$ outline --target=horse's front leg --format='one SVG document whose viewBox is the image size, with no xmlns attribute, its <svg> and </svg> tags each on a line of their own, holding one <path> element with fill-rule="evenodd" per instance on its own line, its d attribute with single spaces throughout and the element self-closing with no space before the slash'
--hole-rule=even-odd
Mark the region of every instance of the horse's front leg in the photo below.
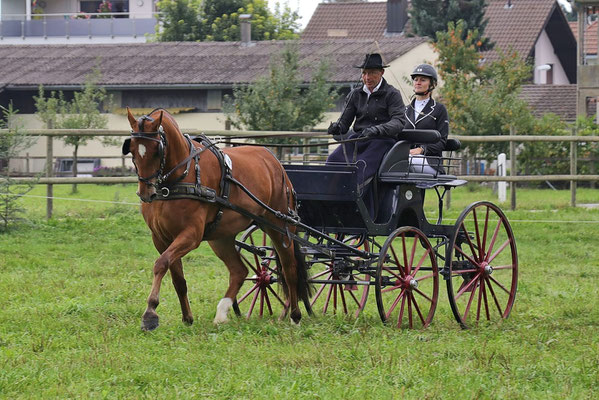
<svg viewBox="0 0 599 400">
<path fill-rule="evenodd" d="M 183 313 L 183 321 L 191 323 L 193 319 L 187 298 L 186 284 L 183 275 L 181 259 L 185 254 L 198 247 L 200 243 L 199 237 L 189 232 L 181 234 L 164 250 L 159 258 L 155 262 L 153 270 L 153 279 L 151 291 L 147 301 L 147 307 L 142 317 L 142 323 L 141 328 L 146 331 L 155 330 L 159 324 L 159 319 L 156 309 L 159 304 L 159 295 L 162 280 L 170 267 L 173 275 L 173 282 L 179 296 Z M 159 252 L 164 246 L 159 239 L 153 239 Z M 180 283 L 183 278 L 183 284 Z"/>
</svg>

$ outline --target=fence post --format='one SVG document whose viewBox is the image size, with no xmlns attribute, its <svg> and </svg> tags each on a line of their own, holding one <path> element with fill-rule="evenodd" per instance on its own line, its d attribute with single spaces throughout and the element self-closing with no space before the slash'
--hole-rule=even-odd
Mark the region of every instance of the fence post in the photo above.
<svg viewBox="0 0 599 400">
<path fill-rule="evenodd" d="M 577 175 L 577 142 L 573 140 L 570 143 L 570 175 Z M 571 207 L 576 207 L 576 187 L 577 185 L 575 180 L 570 181 L 570 186 L 571 198 L 570 203 Z M 577 131 L 576 127 L 572 127 L 572 135 L 575 136 L 577 135 Z"/>
<path fill-rule="evenodd" d="M 502 177 L 506 177 L 506 165 L 507 167 L 506 158 L 506 154 L 501 152 L 498 156 L 497 167 L 497 175 Z M 508 197 L 506 196 L 507 182 L 505 181 L 499 181 L 497 184 L 498 199 L 500 203 L 504 203 Z"/>
<path fill-rule="evenodd" d="M 515 141 L 511 137 L 510 144 L 510 176 L 515 177 L 517 173 L 516 147 Z M 511 209 L 512 210 L 516 210 L 516 182 L 512 181 L 510 184 Z M 516 133 L 514 128 L 510 126 L 510 137 L 515 136 Z"/>
<path fill-rule="evenodd" d="M 47 137 L 46 162 L 46 177 L 51 178 L 53 175 L 53 137 L 49 135 L 45 137 Z M 51 219 L 53 211 L 53 184 L 47 184 L 47 219 Z M 48 125 L 49 130 L 53 127 L 50 121 Z"/>
</svg>

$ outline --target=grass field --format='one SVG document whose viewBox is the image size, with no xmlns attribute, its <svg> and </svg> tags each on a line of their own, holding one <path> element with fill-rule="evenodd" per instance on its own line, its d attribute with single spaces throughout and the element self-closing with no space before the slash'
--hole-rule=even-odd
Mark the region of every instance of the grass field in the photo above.
<svg viewBox="0 0 599 400">
<path fill-rule="evenodd" d="M 593 399 L 599 397 L 599 250 L 599 209 L 569 208 L 569 191 L 518 190 L 518 211 L 506 211 L 517 240 L 520 269 L 518 295 L 510 318 L 462 331 L 454 320 L 441 285 L 442 298 L 431 326 L 425 330 L 398 331 L 380 323 L 372 290 L 366 311 L 357 319 L 338 316 L 305 317 L 299 327 L 274 319 L 236 320 L 221 326 L 212 325 L 216 305 L 224 292 L 228 277 L 226 269 L 205 244 L 183 259 L 195 323 L 191 326 L 182 325 L 178 301 L 168 276 L 163 283 L 159 309 L 161 327 L 150 333 L 140 331 L 140 320 L 151 284 L 152 266 L 157 254 L 138 210 L 134 186 L 108 186 L 80 185 L 80 194 L 70 195 L 68 186 L 55 186 L 55 218 L 45 222 L 45 199 L 31 196 L 23 200 L 29 221 L 0 238 L 0 398 L 12 399 L 49 398 L 92 398 L 125 399 L 151 398 L 280 399 L 396 399 L 405 398 L 452 399 Z M 455 189 L 446 218 L 451 221 L 471 201 L 494 198 L 489 189 L 475 187 Z M 598 190 L 582 189 L 578 194 L 579 203 L 599 203 Z M 29 195 L 44 196 L 45 187 L 38 187 Z M 435 209 L 430 198 L 426 209 Z"/>
</svg>

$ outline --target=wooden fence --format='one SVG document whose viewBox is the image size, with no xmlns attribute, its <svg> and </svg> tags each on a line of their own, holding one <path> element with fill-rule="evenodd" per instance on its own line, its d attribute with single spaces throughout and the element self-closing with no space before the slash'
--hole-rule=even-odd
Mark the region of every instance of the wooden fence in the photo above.
<svg viewBox="0 0 599 400">
<path fill-rule="evenodd" d="M 555 181 L 570 181 L 571 206 L 576 206 L 576 183 L 580 181 L 599 181 L 599 175 L 577 175 L 577 144 L 581 142 L 599 142 L 599 136 L 549 136 L 515 135 L 513 131 L 511 135 L 491 136 L 449 136 L 460 140 L 463 143 L 486 143 L 509 142 L 509 158 L 511 162 L 510 175 L 505 177 L 486 175 L 461 175 L 457 177 L 472 182 L 510 182 L 511 210 L 516 209 L 516 182 Z M 16 183 L 24 183 L 36 180 L 38 184 L 47 184 L 47 217 L 51 219 L 53 204 L 53 184 L 86 184 L 104 183 L 108 184 L 131 183 L 137 183 L 137 177 L 54 177 L 53 164 L 54 159 L 53 152 L 54 137 L 63 136 L 129 136 L 131 132 L 125 131 L 90 129 L 86 130 L 68 129 L 36 129 L 27 131 L 27 135 L 38 136 L 43 136 L 47 137 L 46 156 L 46 176 L 41 178 L 16 178 L 12 180 Z M 518 175 L 516 144 L 525 142 L 570 142 L 570 174 L 550 175 Z M 240 139 L 259 135 L 302 136 L 307 140 L 311 138 L 331 138 L 320 132 L 249 131 L 212 130 L 208 131 L 189 130 L 182 131 L 191 135 L 205 134 L 211 137 L 233 138 Z M 7 131 L 0 130 L 0 135 Z"/>
</svg>

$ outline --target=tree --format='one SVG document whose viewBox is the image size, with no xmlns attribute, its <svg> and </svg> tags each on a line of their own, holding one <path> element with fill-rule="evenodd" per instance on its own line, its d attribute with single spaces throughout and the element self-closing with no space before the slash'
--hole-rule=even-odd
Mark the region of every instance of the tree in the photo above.
<svg viewBox="0 0 599 400">
<path fill-rule="evenodd" d="M 516 54 L 500 54 L 500 61 L 481 65 L 478 50 L 477 31 L 464 32 L 466 24 L 459 20 L 457 24 L 449 22 L 447 32 L 438 32 L 435 46 L 439 56 L 439 75 L 445 83 L 440 92 L 449 114 L 452 133 L 459 135 L 508 135 L 512 126 L 519 132 L 530 132 L 534 124 L 534 118 L 526 102 L 519 97 L 522 82 L 529 78 L 531 71 L 531 66 L 522 61 Z M 507 143 L 488 143 L 483 145 L 479 144 L 470 144 L 466 146 L 472 154 L 481 155 L 489 160 L 496 158 L 497 154 L 507 150 Z"/>
<path fill-rule="evenodd" d="M 100 88 L 96 85 L 100 77 L 98 69 L 87 77 L 82 91 L 75 92 L 72 101 L 66 101 L 62 92 L 51 92 L 49 98 L 45 97 L 43 86 L 39 87 L 38 95 L 35 99 L 38 118 L 50 128 L 65 129 L 105 129 L 109 119 L 99 111 L 104 102 L 110 102 L 110 99 L 104 88 Z M 61 137 L 65 144 L 73 147 L 73 166 L 72 170 L 73 176 L 77 176 L 78 153 L 79 147 L 85 145 L 92 137 L 74 135 Z M 113 140 L 103 139 L 104 144 L 113 144 Z M 77 193 L 77 185 L 73 183 L 72 192 Z"/>
<path fill-rule="evenodd" d="M 440 31 L 446 31 L 449 22 L 455 23 L 460 20 L 464 21 L 464 35 L 469 30 L 478 30 L 478 35 L 475 40 L 480 41 L 479 50 L 487 50 L 492 47 L 488 38 L 484 38 L 484 30 L 488 21 L 484 19 L 486 4 L 486 0 L 441 0 L 437 1 L 423 0 L 412 0 L 412 8 L 410 12 L 411 19 L 415 33 L 421 36 L 427 36 L 432 38 L 436 38 L 436 33 Z"/>
<path fill-rule="evenodd" d="M 282 52 L 271 59 L 269 74 L 256 80 L 253 84 L 243 87 L 235 87 L 234 92 L 234 98 L 225 111 L 227 116 L 235 127 L 239 129 L 278 131 L 301 131 L 312 127 L 324 119 L 324 113 L 333 106 L 336 96 L 331 85 L 327 82 L 328 66 L 323 60 L 315 69 L 310 82 L 306 87 L 300 73 L 301 64 L 299 60 L 300 56 L 297 44 L 285 46 Z M 278 138 L 269 140 L 270 143 L 298 143 L 300 139 L 290 138 Z"/>
<path fill-rule="evenodd" d="M 15 156 L 21 151 L 31 146 L 34 142 L 36 138 L 30 136 L 26 136 L 17 117 L 18 110 L 14 109 L 11 102 L 7 107 L 0 106 L 1 115 L 0 120 L 0 129 L 6 129 L 7 131 L 0 134 L 0 232 L 6 232 L 10 226 L 21 219 L 17 216 L 23 212 L 18 200 L 34 187 L 35 181 L 25 185 L 16 185 L 10 176 L 10 172 L 8 168 L 8 161 Z M 2 166 L 5 161 L 6 166 Z"/>
<path fill-rule="evenodd" d="M 201 0 L 160 0 L 156 5 L 160 12 L 157 17 L 158 23 L 156 26 L 156 36 L 158 41 L 198 41 L 202 39 L 202 22 L 200 12 L 200 8 Z"/>
<path fill-rule="evenodd" d="M 205 36 L 205 40 L 224 41 L 236 41 L 240 40 L 240 27 L 239 16 L 243 14 L 250 14 L 252 23 L 251 36 L 252 40 L 283 40 L 296 39 L 300 36 L 295 32 L 299 30 L 299 16 L 297 12 L 293 12 L 288 6 L 284 6 L 282 10 L 277 2 L 274 14 L 269 10 L 266 0 L 252 0 L 237 10 L 232 12 L 215 18 L 210 25 L 206 24 L 207 32 Z"/>
<path fill-rule="evenodd" d="M 266 0 L 203 0 L 190 0 L 181 2 L 173 0 L 159 0 L 158 7 L 161 12 L 159 19 L 160 23 L 157 29 L 157 40 L 162 41 L 240 41 L 240 26 L 239 15 L 244 14 L 252 14 L 252 40 L 269 40 L 273 39 L 284 40 L 298 38 L 299 22 L 299 13 L 291 10 L 288 5 L 281 7 L 279 3 L 276 4 L 274 13 L 270 11 Z"/>
</svg>

